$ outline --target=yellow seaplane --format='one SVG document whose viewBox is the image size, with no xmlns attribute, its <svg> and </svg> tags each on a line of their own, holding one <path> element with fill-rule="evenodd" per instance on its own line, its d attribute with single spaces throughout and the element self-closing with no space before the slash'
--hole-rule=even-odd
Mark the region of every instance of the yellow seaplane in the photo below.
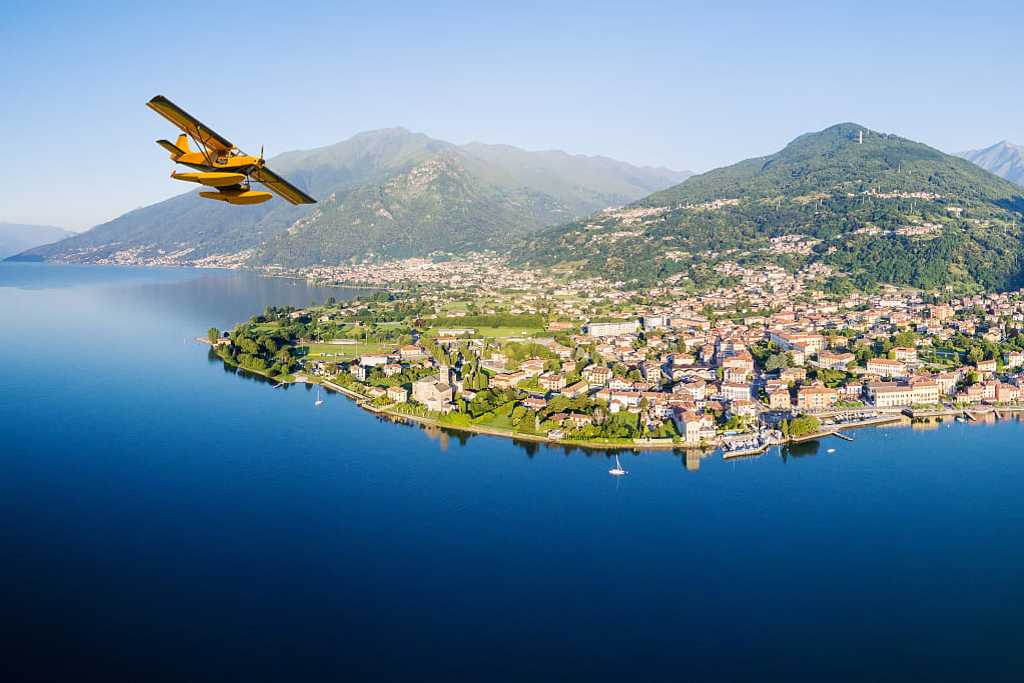
<svg viewBox="0 0 1024 683">
<path fill-rule="evenodd" d="M 202 197 L 237 205 L 261 204 L 272 198 L 272 193 L 250 189 L 252 181 L 260 183 L 293 205 L 317 203 L 315 199 L 271 171 L 265 164 L 262 147 L 260 157 L 243 154 L 236 146 L 163 96 L 158 95 L 147 102 L 148 106 L 183 131 L 175 143 L 162 139 L 156 142 L 170 153 L 170 158 L 176 163 L 195 169 L 196 172 L 171 172 L 172 179 L 201 184 L 216 190 L 199 192 Z M 198 149 L 192 150 L 189 144 L 190 137 Z"/>
</svg>

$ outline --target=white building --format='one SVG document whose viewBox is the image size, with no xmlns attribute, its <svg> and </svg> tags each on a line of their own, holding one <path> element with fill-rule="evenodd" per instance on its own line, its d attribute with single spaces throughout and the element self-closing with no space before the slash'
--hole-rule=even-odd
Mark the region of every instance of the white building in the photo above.
<svg viewBox="0 0 1024 683">
<path fill-rule="evenodd" d="M 628 321 L 605 322 L 599 323 L 587 323 L 585 330 L 588 335 L 595 337 L 616 336 L 635 333 L 639 331 L 641 323 L 637 320 L 630 320 Z"/>
</svg>

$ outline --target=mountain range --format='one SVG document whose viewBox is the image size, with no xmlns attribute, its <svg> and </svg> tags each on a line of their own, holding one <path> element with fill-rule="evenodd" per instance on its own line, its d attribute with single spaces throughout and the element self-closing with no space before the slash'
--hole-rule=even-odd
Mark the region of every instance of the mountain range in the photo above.
<svg viewBox="0 0 1024 683">
<path fill-rule="evenodd" d="M 668 279 L 704 288 L 722 281 L 723 264 L 770 262 L 792 269 L 816 262 L 841 273 L 831 285 L 869 288 L 884 282 L 932 289 L 945 286 L 998 289 L 1021 285 L 1024 260 L 1024 200 L 1021 188 L 960 158 L 898 136 L 877 132 L 851 122 L 798 137 L 780 151 L 701 174 L 626 206 L 535 233 L 516 251 L 515 262 L 524 265 L 570 264 L 581 272 L 598 273 L 638 285 Z"/>
<path fill-rule="evenodd" d="M 983 149 L 966 151 L 958 154 L 958 155 L 995 174 L 1019 185 L 1024 185 L 1024 148 L 1007 141 L 1003 141 Z"/>
<path fill-rule="evenodd" d="M 203 263 L 305 266 L 489 249 L 507 252 L 514 264 L 555 267 L 613 278 L 637 286 L 665 280 L 705 288 L 728 282 L 731 264 L 773 263 L 791 271 L 815 263 L 827 286 L 869 288 L 885 283 L 934 288 L 1003 289 L 1024 285 L 1024 191 L 1005 178 L 1016 179 L 1021 149 L 1005 142 L 957 157 L 899 136 L 845 123 L 800 136 L 777 152 L 700 174 L 638 167 L 614 160 L 475 143 L 457 145 L 399 128 L 365 132 L 332 146 L 281 154 L 268 164 L 320 200 L 313 207 L 295 207 L 279 201 L 247 208 L 207 202 L 190 193 L 129 213 L 82 234 L 25 252 L 19 258 L 91 262 Z"/>
<path fill-rule="evenodd" d="M 270 167 L 319 199 L 317 205 L 296 207 L 277 200 L 258 206 L 233 206 L 204 200 L 191 192 L 128 213 L 60 243 L 27 251 L 21 258 L 85 262 L 203 263 L 205 259 L 230 255 L 240 263 L 299 266 L 424 255 L 432 252 L 509 247 L 515 240 L 543 227 L 565 222 L 607 206 L 627 203 L 678 182 L 692 174 L 660 168 L 639 167 L 603 157 L 577 156 L 558 151 L 531 152 L 508 146 L 477 143 L 457 145 L 398 128 L 365 132 L 332 146 L 284 153 L 268 161 Z"/>
<path fill-rule="evenodd" d="M 62 240 L 75 234 L 71 231 L 56 226 L 4 223 L 0 223 L 0 259 L 16 254 L 37 246 L 45 245 Z"/>
</svg>

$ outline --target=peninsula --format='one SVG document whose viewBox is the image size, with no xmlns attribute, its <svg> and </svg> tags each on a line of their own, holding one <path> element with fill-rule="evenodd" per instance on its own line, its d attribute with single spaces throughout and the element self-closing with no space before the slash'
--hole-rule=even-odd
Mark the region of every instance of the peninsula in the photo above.
<svg viewBox="0 0 1024 683">
<path fill-rule="evenodd" d="M 979 411 L 1012 411 L 1021 403 L 1024 360 L 1024 270 L 1024 198 L 1019 187 L 962 159 L 902 137 L 844 123 L 800 136 L 777 152 L 707 172 L 623 206 L 609 206 L 579 219 L 526 232 L 507 245 L 485 242 L 391 258 L 307 249 L 316 262 L 282 256 L 249 263 L 266 273 L 307 278 L 316 283 L 374 286 L 380 293 L 353 301 L 296 308 L 270 308 L 222 336 L 216 329 L 210 337 L 224 362 L 286 381 L 298 379 L 340 387 L 370 410 L 459 429 L 601 447 L 722 448 L 733 454 L 757 453 L 772 444 L 829 435 L 848 427 L 901 419 L 969 419 Z M 346 221 L 331 221 L 330 233 L 347 234 Z"/>
<path fill-rule="evenodd" d="M 328 301 L 304 308 L 270 307 L 227 332 L 211 329 L 206 339 L 223 362 L 283 382 L 315 382 L 350 396 L 368 410 L 424 423 L 489 434 L 604 448 L 723 448 L 727 454 L 754 453 L 776 443 L 828 435 L 848 427 L 906 419 L 943 419 L 989 411 L 1024 410 L 1024 291 L 942 297 L 912 289 L 883 286 L 874 293 L 829 294 L 820 289 L 820 265 L 790 272 L 778 266 L 728 264 L 729 282 L 698 294 L 681 285 L 628 291 L 600 278 L 569 277 L 559 271 L 519 270 L 495 254 L 472 254 L 448 260 L 413 259 L 365 268 L 347 276 L 388 288 L 351 301 Z"/>
</svg>

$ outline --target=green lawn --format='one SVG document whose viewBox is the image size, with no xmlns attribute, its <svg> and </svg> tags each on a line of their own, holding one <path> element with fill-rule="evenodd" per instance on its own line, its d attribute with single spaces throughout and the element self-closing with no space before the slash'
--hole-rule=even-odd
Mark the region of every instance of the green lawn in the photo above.
<svg viewBox="0 0 1024 683">
<path fill-rule="evenodd" d="M 510 327 L 482 327 L 477 329 L 477 334 L 485 337 L 502 338 L 525 336 L 536 336 L 544 332 L 543 328 L 538 327 L 534 328 Z"/>
<path fill-rule="evenodd" d="M 488 338 L 501 339 L 513 337 L 527 337 L 540 335 L 544 330 L 538 326 L 533 328 L 525 327 L 484 327 L 467 325 L 466 327 L 475 330 L 475 335 Z M 438 337 L 438 329 L 456 329 L 460 326 L 454 325 L 450 325 L 443 328 L 430 328 L 426 334 L 431 337 Z"/>
<path fill-rule="evenodd" d="M 389 352 L 396 348 L 394 344 L 363 343 L 351 344 L 339 344 L 313 343 L 309 345 L 308 359 L 320 359 L 332 361 L 340 361 L 349 360 L 367 354 Z"/>
<path fill-rule="evenodd" d="M 473 421 L 473 423 L 493 428 L 511 430 L 515 428 L 511 420 L 511 413 L 514 407 L 514 403 L 509 403 L 497 408 L 486 418 L 482 416 Z"/>
</svg>

